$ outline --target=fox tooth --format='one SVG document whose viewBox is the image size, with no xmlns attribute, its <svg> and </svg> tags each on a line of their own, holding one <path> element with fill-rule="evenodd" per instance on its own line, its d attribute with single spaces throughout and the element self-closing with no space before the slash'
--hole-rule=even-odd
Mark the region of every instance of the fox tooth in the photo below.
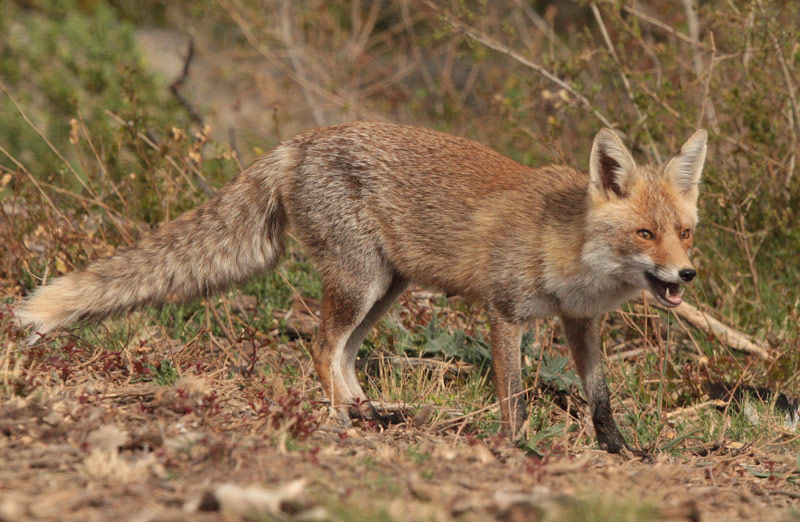
<svg viewBox="0 0 800 522">
<path fill-rule="evenodd" d="M 666 297 L 669 298 L 670 298 L 670 290 L 668 286 L 666 289 Z"/>
</svg>

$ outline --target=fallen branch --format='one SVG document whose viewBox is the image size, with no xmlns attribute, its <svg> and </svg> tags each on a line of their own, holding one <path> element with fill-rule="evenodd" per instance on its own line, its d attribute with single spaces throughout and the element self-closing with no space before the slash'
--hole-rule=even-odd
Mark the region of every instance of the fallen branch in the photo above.
<svg viewBox="0 0 800 522">
<path fill-rule="evenodd" d="M 713 399 L 686 407 L 671 411 L 666 414 L 667 419 L 672 419 L 681 416 L 687 416 L 697 414 L 701 410 L 709 406 L 722 407 L 727 405 L 724 401 Z"/>
<path fill-rule="evenodd" d="M 382 357 L 373 357 L 374 360 L 384 360 L 394 367 L 405 369 L 415 369 L 420 368 L 434 372 L 442 372 L 454 376 L 462 375 L 468 373 L 472 370 L 473 365 L 467 363 L 442 361 L 437 359 L 417 358 L 413 358 L 398 356 Z"/>
<path fill-rule="evenodd" d="M 766 360 L 771 359 L 767 348 L 763 343 L 753 340 L 747 335 L 724 324 L 718 320 L 706 314 L 695 307 L 685 302 L 673 308 L 668 308 L 662 305 L 648 293 L 646 298 L 636 299 L 636 302 L 644 304 L 645 299 L 648 306 L 670 311 L 696 328 L 713 335 L 730 348 L 757 355 Z"/>
<path fill-rule="evenodd" d="M 637 348 L 622 352 L 613 353 L 607 357 L 609 361 L 619 360 L 619 361 L 639 356 L 644 354 L 651 350 L 644 348 Z M 670 351 L 674 351 L 676 347 L 670 346 Z"/>
</svg>

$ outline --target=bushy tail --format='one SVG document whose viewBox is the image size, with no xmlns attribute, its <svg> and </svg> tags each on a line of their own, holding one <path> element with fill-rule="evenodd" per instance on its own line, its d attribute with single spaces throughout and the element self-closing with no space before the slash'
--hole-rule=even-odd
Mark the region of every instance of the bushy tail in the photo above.
<svg viewBox="0 0 800 522">
<path fill-rule="evenodd" d="M 184 300 L 212 292 L 274 266 L 282 252 L 286 217 L 278 190 L 278 178 L 288 167 L 288 151 L 279 148 L 258 161 L 223 188 L 210 200 L 163 226 L 131 248 L 122 250 L 110 258 L 99 260 L 82 269 L 65 275 L 38 289 L 17 308 L 16 315 L 22 325 L 34 327 L 32 332 L 44 335 L 59 327 L 81 320 L 98 320 L 148 304 L 159 304 L 168 299 Z"/>
</svg>

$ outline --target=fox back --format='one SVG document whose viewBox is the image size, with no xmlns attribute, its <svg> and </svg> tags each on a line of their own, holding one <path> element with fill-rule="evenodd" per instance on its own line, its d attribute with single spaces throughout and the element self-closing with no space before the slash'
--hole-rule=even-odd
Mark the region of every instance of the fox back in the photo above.
<svg viewBox="0 0 800 522">
<path fill-rule="evenodd" d="M 613 131 L 601 132 L 596 142 L 589 176 L 566 166 L 552 166 L 536 169 L 527 168 L 475 142 L 423 129 L 375 123 L 345 125 L 312 131 L 292 139 L 285 148 L 295 166 L 282 180 L 281 193 L 285 195 L 290 223 L 303 243 L 309 245 L 323 271 L 344 258 L 375 252 L 406 278 L 492 307 L 521 320 L 564 312 L 587 317 L 611 309 L 640 288 L 650 288 L 659 299 L 666 293 L 657 281 L 677 284 L 679 270 L 692 269 L 687 256 L 697 218 L 697 184 L 703 157 L 682 155 L 663 168 L 638 167 Z M 705 146 L 705 135 L 700 133 L 696 149 Z M 671 287 L 670 297 L 677 296 L 677 287 Z"/>
</svg>

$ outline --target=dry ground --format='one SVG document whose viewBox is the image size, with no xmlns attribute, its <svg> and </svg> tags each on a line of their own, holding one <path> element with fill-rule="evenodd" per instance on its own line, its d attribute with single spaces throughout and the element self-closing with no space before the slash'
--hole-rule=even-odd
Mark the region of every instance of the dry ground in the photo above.
<svg viewBox="0 0 800 522">
<path fill-rule="evenodd" d="M 26 356 L 8 357 L 14 343 L 7 343 L 4 361 L 17 368 L 7 368 L 3 377 L 16 376 L 16 386 L 32 385 L 31 393 L 6 400 L 0 407 L 0 519 L 133 520 L 219 519 L 221 509 L 229 519 L 372 520 L 487 520 L 647 520 L 794 519 L 800 490 L 793 482 L 797 467 L 796 458 L 780 446 L 743 444 L 724 439 L 713 444 L 689 443 L 679 456 L 655 452 L 655 464 L 604 453 L 586 445 L 580 435 L 592 435 L 584 411 L 574 431 L 556 436 L 543 457 L 532 456 L 473 422 L 480 414 L 456 417 L 436 405 L 391 426 L 347 422 L 328 414 L 300 337 L 287 343 L 253 341 L 176 344 L 151 331 L 137 332 L 122 352 L 104 351 L 74 338 L 60 350 L 36 348 Z M 444 373 L 428 369 L 410 370 L 417 382 L 444 380 Z M 181 372 L 154 366 L 166 356 Z"/>
</svg>

